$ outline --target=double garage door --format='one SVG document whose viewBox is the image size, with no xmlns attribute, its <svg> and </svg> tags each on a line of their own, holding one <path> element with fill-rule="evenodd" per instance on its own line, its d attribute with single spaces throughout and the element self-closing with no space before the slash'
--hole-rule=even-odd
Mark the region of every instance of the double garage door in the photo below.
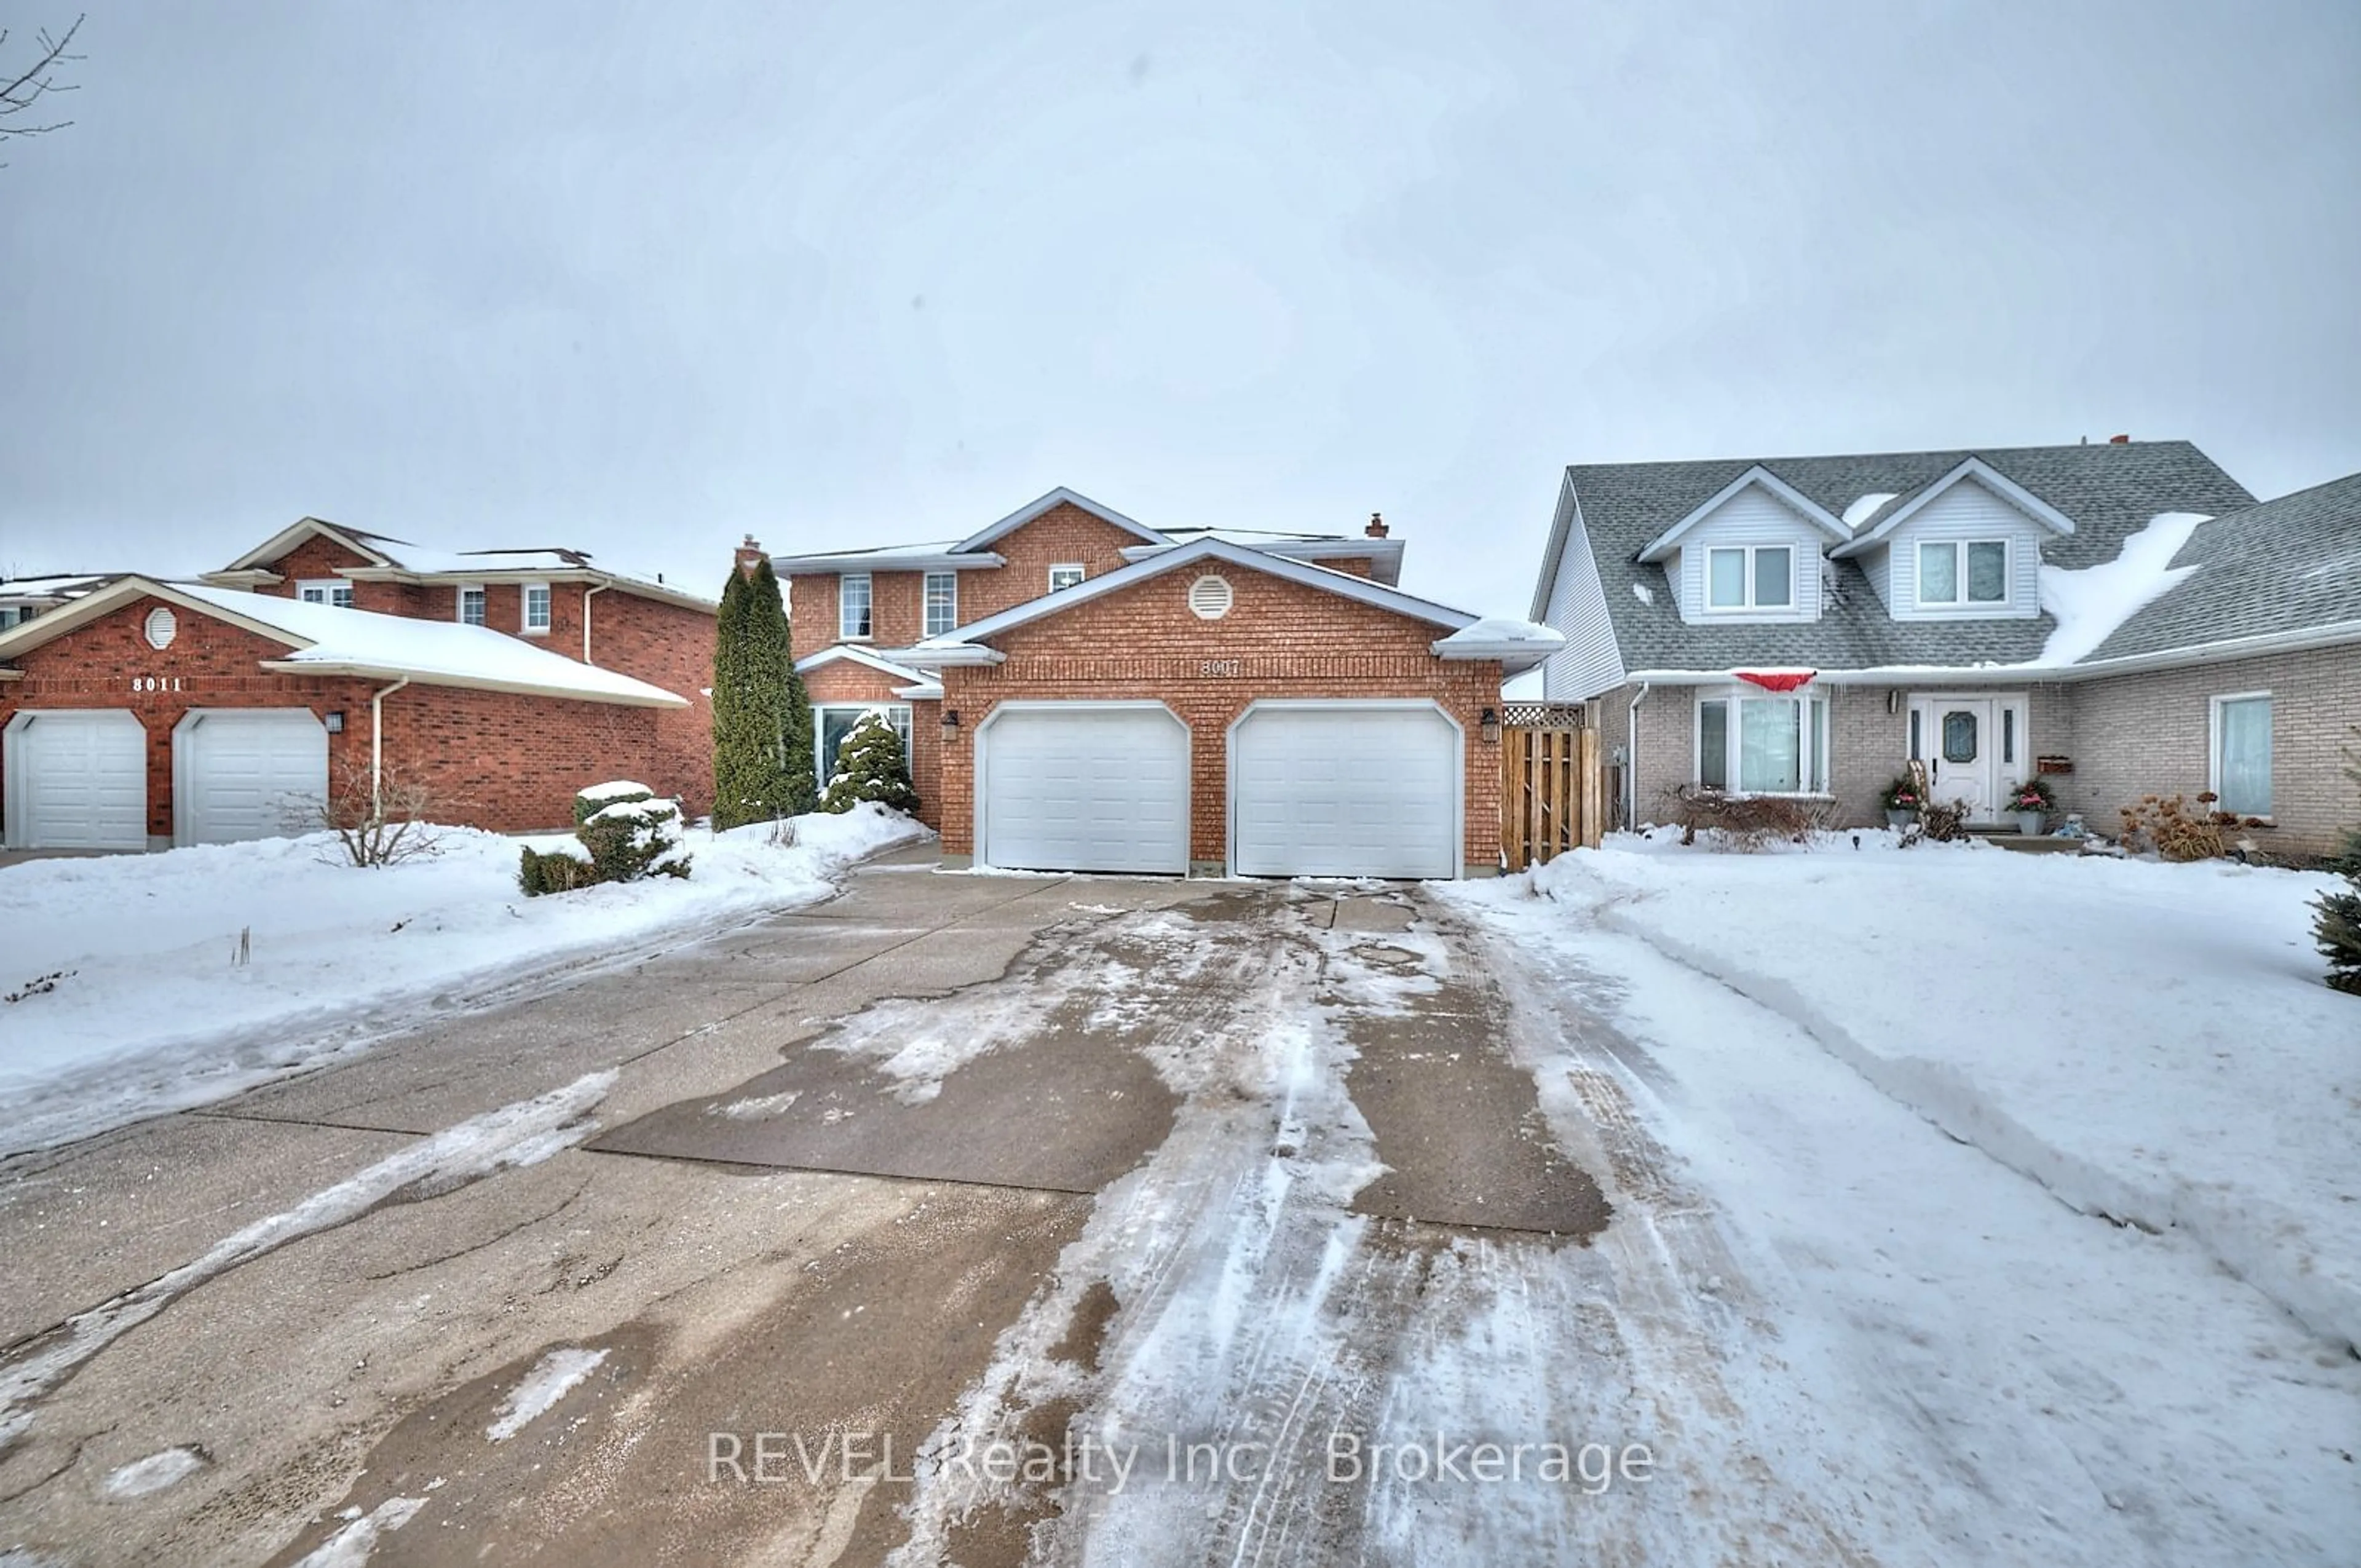
<svg viewBox="0 0 2361 1568">
<path fill-rule="evenodd" d="M 1377 702 L 1274 703 L 1251 707 L 1227 733 L 1225 823 L 1232 871 L 1241 875 L 1425 878 L 1457 875 L 1462 752 L 1458 730 L 1431 705 Z M 981 733 L 978 860 L 999 868 L 1183 873 L 1190 868 L 1191 736 L 1181 721 L 1159 704 L 1046 703 L 997 710 Z"/>
<path fill-rule="evenodd" d="M 143 850 L 148 846 L 148 730 L 128 710 L 38 710 L 17 714 L 6 729 L 4 783 L 7 845 L 18 849 Z M 309 709 L 198 710 L 185 717 L 173 731 L 174 842 L 183 844 L 227 843 L 304 832 L 315 828 L 327 786 L 327 735 Z"/>
</svg>

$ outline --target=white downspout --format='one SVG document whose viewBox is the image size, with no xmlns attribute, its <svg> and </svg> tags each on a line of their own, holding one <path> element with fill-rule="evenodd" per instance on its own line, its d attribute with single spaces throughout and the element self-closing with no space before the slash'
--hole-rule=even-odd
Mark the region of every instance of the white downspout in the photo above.
<svg viewBox="0 0 2361 1568">
<path fill-rule="evenodd" d="M 1651 690 L 1651 685 L 1643 680 L 1631 701 L 1627 716 L 1627 728 L 1624 828 L 1628 831 L 1637 831 L 1638 761 L 1640 753 L 1639 709 Z"/>
<path fill-rule="evenodd" d="M 373 694 L 370 702 L 372 733 L 371 778 L 372 817 L 381 817 L 382 751 L 382 703 L 385 698 L 411 684 L 411 677 L 405 675 L 390 685 Z"/>
<path fill-rule="evenodd" d="M 594 663 L 591 655 L 591 616 L 590 600 L 596 594 L 607 591 L 612 584 L 598 584 L 587 588 L 583 596 L 583 618 L 582 631 L 583 641 L 582 662 L 587 664 Z"/>
</svg>

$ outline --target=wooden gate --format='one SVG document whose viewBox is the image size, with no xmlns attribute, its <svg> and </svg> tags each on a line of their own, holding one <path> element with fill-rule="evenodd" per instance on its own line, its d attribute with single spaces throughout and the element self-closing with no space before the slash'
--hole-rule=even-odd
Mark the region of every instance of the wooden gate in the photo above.
<svg viewBox="0 0 2361 1568">
<path fill-rule="evenodd" d="M 1552 714 L 1543 724 L 1506 724 L 1501 731 L 1502 786 L 1502 848 L 1506 871 L 1515 872 L 1578 847 L 1598 848 L 1605 827 L 1605 798 L 1597 730 L 1566 721 L 1568 716 Z"/>
</svg>

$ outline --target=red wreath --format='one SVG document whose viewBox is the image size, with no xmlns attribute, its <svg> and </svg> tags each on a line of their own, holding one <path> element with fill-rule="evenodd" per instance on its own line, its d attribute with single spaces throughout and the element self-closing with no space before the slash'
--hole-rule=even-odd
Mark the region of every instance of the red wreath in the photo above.
<svg viewBox="0 0 2361 1568">
<path fill-rule="evenodd" d="M 1792 673 L 1769 673 L 1736 671 L 1737 678 L 1755 685 L 1774 693 L 1791 692 L 1809 683 L 1815 678 L 1817 672 L 1809 671 Z"/>
</svg>

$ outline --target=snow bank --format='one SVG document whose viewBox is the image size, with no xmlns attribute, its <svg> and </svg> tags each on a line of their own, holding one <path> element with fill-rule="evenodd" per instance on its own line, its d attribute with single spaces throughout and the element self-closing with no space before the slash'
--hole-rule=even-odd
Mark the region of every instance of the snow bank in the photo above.
<svg viewBox="0 0 2361 1568">
<path fill-rule="evenodd" d="M 1487 896 L 1515 896 L 1520 883 L 1565 906 L 1569 919 L 1622 929 L 1795 1023 L 1887 1094 L 2082 1210 L 2155 1228 L 2177 1228 L 2320 1334 L 2361 1343 L 2361 1146 L 2354 1133 L 2361 1071 L 2361 1007 L 2323 986 L 2309 938 L 2310 902 L 2332 879 L 2239 866 L 1894 850 L 1883 834 L 1857 852 L 1843 837 L 1816 853 L 1719 855 L 1619 836 L 1604 852 L 1570 855 Z"/>
<path fill-rule="evenodd" d="M 417 1006 L 555 962 L 612 951 L 686 926 L 825 898 L 847 864 L 925 831 L 905 817 L 866 806 L 796 819 L 796 843 L 774 846 L 767 823 L 719 835 L 684 833 L 696 861 L 689 880 L 661 878 L 525 900 L 516 883 L 520 846 L 579 849 L 572 837 L 522 840 L 467 829 L 446 830 L 439 856 L 366 872 L 340 862 L 329 836 L 184 849 L 159 855 L 35 861 L 0 870 L 0 996 L 62 970 L 52 991 L 0 1007 L 0 1154 L 43 1146 L 150 1113 L 209 1102 L 300 1069 L 414 1014 Z"/>
</svg>

